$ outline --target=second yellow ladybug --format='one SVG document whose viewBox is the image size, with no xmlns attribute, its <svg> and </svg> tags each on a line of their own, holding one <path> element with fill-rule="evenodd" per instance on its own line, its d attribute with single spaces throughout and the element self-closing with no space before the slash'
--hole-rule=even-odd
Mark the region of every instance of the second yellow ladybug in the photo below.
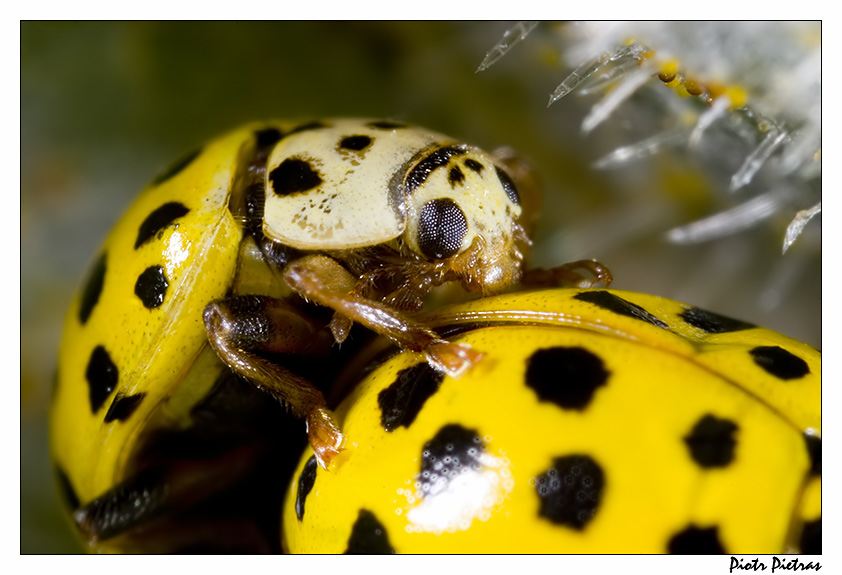
<svg viewBox="0 0 842 575">
<path fill-rule="evenodd" d="M 296 553 L 691 553 L 766 554 L 821 551 L 821 359 L 816 349 L 771 331 L 664 298 L 614 290 L 560 289 L 497 296 L 432 312 L 423 319 L 452 342 L 465 343 L 485 354 L 483 360 L 458 381 L 429 367 L 420 353 L 374 354 L 376 367 L 353 388 L 335 413 L 351 441 L 333 474 L 319 469 L 309 449 L 302 458 L 288 492 L 282 528 L 286 550 Z"/>
</svg>

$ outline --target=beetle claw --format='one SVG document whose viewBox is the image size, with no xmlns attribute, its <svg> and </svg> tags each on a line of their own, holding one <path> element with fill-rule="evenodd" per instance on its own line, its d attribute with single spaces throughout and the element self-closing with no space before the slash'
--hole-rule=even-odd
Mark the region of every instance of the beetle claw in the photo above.
<svg viewBox="0 0 842 575">
<path fill-rule="evenodd" d="M 308 439 L 318 463 L 323 469 L 327 469 L 334 457 L 344 449 L 346 439 L 336 424 L 330 411 L 324 408 L 314 408 L 307 418 Z"/>
<path fill-rule="evenodd" d="M 461 343 L 453 343 L 442 340 L 437 340 L 428 346 L 425 352 L 428 362 L 435 367 L 455 379 L 460 378 L 465 372 L 476 364 L 482 358 L 483 354 L 473 349 L 470 345 Z"/>
</svg>

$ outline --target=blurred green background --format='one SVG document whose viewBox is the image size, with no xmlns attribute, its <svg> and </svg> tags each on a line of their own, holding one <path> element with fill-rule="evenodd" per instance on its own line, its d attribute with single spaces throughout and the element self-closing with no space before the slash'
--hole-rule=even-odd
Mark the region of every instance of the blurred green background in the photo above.
<svg viewBox="0 0 842 575">
<path fill-rule="evenodd" d="M 69 553 L 81 550 L 59 508 L 54 489 L 46 438 L 46 416 L 65 309 L 108 230 L 144 185 L 179 154 L 243 122 L 268 118 L 312 118 L 328 116 L 371 116 L 410 121 L 489 149 L 513 146 L 537 168 L 546 192 L 533 262 L 544 267 L 576 259 L 595 258 L 612 267 L 616 288 L 657 293 L 766 326 L 820 347 L 821 222 L 813 223 L 785 256 L 779 255 L 783 232 L 794 211 L 742 233 L 697 246 L 672 246 L 663 240 L 665 230 L 730 206 L 734 201 L 723 191 L 736 166 L 713 164 L 688 153 L 665 153 L 620 170 L 601 173 L 589 167 L 598 157 L 664 127 L 651 125 L 672 120 L 652 114 L 645 94 L 628 102 L 623 113 L 585 138 L 580 131 L 581 120 L 599 96 L 569 97 L 547 108 L 548 96 L 570 70 L 561 64 L 554 27 L 545 23 L 488 71 L 474 71 L 510 24 L 499 22 L 370 22 L 40 23 L 21 23 L 21 319 L 21 553 Z"/>
</svg>

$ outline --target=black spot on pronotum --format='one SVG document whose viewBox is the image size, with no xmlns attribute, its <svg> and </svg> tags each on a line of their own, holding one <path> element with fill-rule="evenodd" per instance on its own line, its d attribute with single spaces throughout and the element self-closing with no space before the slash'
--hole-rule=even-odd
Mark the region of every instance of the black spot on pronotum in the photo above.
<svg viewBox="0 0 842 575">
<path fill-rule="evenodd" d="M 353 136 L 347 136 L 340 141 L 339 148 L 356 151 L 361 151 L 368 147 L 372 143 L 372 139 L 368 136 L 364 135 L 357 135 Z"/>
<path fill-rule="evenodd" d="M 103 289 L 106 270 L 106 254 L 102 254 L 96 262 L 85 283 L 82 292 L 78 316 L 80 323 L 84 325 L 87 321 L 96 305 Z"/>
<path fill-rule="evenodd" d="M 607 291 L 601 290 L 589 290 L 577 294 L 573 297 L 578 300 L 591 303 L 609 311 L 644 321 L 662 329 L 666 329 L 669 326 L 664 322 L 641 307 Z"/>
<path fill-rule="evenodd" d="M 723 316 L 697 307 L 693 307 L 685 310 L 679 315 L 686 323 L 707 333 L 714 334 L 718 334 L 745 330 L 755 327 L 753 324 Z"/>
<path fill-rule="evenodd" d="M 519 194 L 512 180 L 505 171 L 495 166 L 495 170 L 507 196 L 515 205 L 520 205 L 520 201 Z"/>
<path fill-rule="evenodd" d="M 456 424 L 448 424 L 441 428 L 431 440 L 423 446 L 421 461 L 421 472 L 417 479 L 421 492 L 424 497 L 434 496 L 446 490 L 451 481 L 463 473 L 477 471 L 481 468 L 480 457 L 485 449 L 482 440 L 476 431 Z"/>
<path fill-rule="evenodd" d="M 198 148 L 182 156 L 161 173 L 153 179 L 152 184 L 154 186 L 158 186 L 176 176 L 188 166 L 200 155 L 202 148 Z"/>
<path fill-rule="evenodd" d="M 710 468 L 725 467 L 733 460 L 736 443 L 734 436 L 738 429 L 737 425 L 730 420 L 718 418 L 707 413 L 694 426 L 688 435 L 684 437 L 684 441 L 688 447 L 692 458 L 701 468 Z"/>
<path fill-rule="evenodd" d="M 432 172 L 438 168 L 448 165 L 452 157 L 462 155 L 468 152 L 466 148 L 451 146 L 437 148 L 417 163 L 409 172 L 405 181 L 405 193 L 410 194 L 418 187 L 423 184 Z"/>
<path fill-rule="evenodd" d="M 419 215 L 418 232 L 418 243 L 423 254 L 430 259 L 442 259 L 456 254 L 462 246 L 463 239 L 467 232 L 467 221 L 465 215 L 455 202 L 447 198 L 442 198 L 428 201 L 422 208 Z"/>
<path fill-rule="evenodd" d="M 453 166 L 450 170 L 448 174 L 448 180 L 451 186 L 454 187 L 459 184 L 463 182 L 465 178 L 464 174 L 458 166 Z"/>
<path fill-rule="evenodd" d="M 104 423 L 109 423 L 113 421 L 126 421 L 134 412 L 140 404 L 145 396 L 144 392 L 128 396 L 120 394 L 118 394 L 112 402 L 104 418 Z"/>
<path fill-rule="evenodd" d="M 378 394 L 378 403 L 381 413 L 381 424 L 385 430 L 391 432 L 401 426 L 408 428 L 413 422 L 429 398 L 437 392 L 444 378 L 444 374 L 434 369 L 425 361 L 414 366 L 400 371 L 394 382 Z"/>
<path fill-rule="evenodd" d="M 395 552 L 389 541 L 388 534 L 384 526 L 371 511 L 365 509 L 361 509 L 353 526 L 352 530 L 345 553 L 348 554 L 394 554 Z"/>
<path fill-rule="evenodd" d="M 152 211 L 144 220 L 139 227 L 138 233 L 134 248 L 137 249 L 173 223 L 177 219 L 186 215 L 190 211 L 185 205 L 179 202 L 169 202 Z"/>
<path fill-rule="evenodd" d="M 295 506 L 296 515 L 299 521 L 303 520 L 306 500 L 314 485 L 318 466 L 316 457 L 312 456 L 305 464 L 299 477 L 296 495 Z"/>
<path fill-rule="evenodd" d="M 534 486 L 540 501 L 539 515 L 558 525 L 562 525 L 580 531 L 584 529 L 597 513 L 605 484 L 604 472 L 599 464 L 588 455 L 570 455 L 555 458 L 551 467 L 543 474 L 535 478 Z"/>
<path fill-rule="evenodd" d="M 581 347 L 559 347 L 538 349 L 527 360 L 526 385 L 536 392 L 540 400 L 553 403 L 564 409 L 584 410 L 590 403 L 598 388 L 605 385 L 610 374 L 605 368 L 603 362 L 597 355 Z"/>
<path fill-rule="evenodd" d="M 115 388 L 118 381 L 118 371 L 117 367 L 104 347 L 100 345 L 95 348 L 91 354 L 88 363 L 85 376 L 89 387 L 89 396 L 92 413 L 95 413 L 101 408 L 105 401 Z"/>
<path fill-rule="evenodd" d="M 62 468 L 58 464 L 55 468 L 55 473 L 61 496 L 64 503 L 71 511 L 78 509 L 80 502 L 79 498 L 69 478 Z"/>
<path fill-rule="evenodd" d="M 668 543 L 668 552 L 672 554 L 721 554 L 726 552 L 719 539 L 717 527 L 701 528 L 692 525 L 673 536 Z"/>
<path fill-rule="evenodd" d="M 821 452 L 821 439 L 819 436 L 805 433 L 804 437 L 810 461 L 810 474 L 814 476 L 820 476 L 821 474 L 822 463 Z"/>
<path fill-rule="evenodd" d="M 389 130 L 404 128 L 406 127 L 406 124 L 396 122 L 386 121 L 375 121 L 367 124 L 367 126 L 378 129 Z"/>
<path fill-rule="evenodd" d="M 273 192 L 279 196 L 283 196 L 294 193 L 303 192 L 318 187 L 323 181 L 320 175 L 307 161 L 296 158 L 286 158 L 279 166 L 272 170 L 269 176 Z"/>
<path fill-rule="evenodd" d="M 810 373 L 809 367 L 805 361 L 786 350 L 777 346 L 760 346 L 748 351 L 756 364 L 773 376 L 783 380 L 797 379 L 805 376 Z"/>
<path fill-rule="evenodd" d="M 149 267 L 141 273 L 135 285 L 135 294 L 141 301 L 146 308 L 151 309 L 158 307 L 163 303 L 169 284 L 164 271 L 163 267 L 157 265 Z"/>
<path fill-rule="evenodd" d="M 464 165 L 468 168 L 477 173 L 480 174 L 484 168 L 483 164 L 473 159 L 469 158 L 465 160 Z"/>
</svg>

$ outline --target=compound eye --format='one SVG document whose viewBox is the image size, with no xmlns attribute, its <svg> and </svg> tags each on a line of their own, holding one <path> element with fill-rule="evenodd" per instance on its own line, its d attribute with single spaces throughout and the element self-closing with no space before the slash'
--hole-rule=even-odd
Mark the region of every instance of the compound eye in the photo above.
<svg viewBox="0 0 842 575">
<path fill-rule="evenodd" d="M 449 199 L 441 198 L 427 202 L 421 210 L 418 232 L 418 243 L 423 254 L 431 259 L 442 259 L 457 253 L 467 232 L 467 221 L 465 215 L 456 203 Z"/>
<path fill-rule="evenodd" d="M 505 171 L 495 166 L 496 171 L 507 196 L 515 205 L 520 205 L 520 200 L 518 192 L 513 182 Z"/>
</svg>

